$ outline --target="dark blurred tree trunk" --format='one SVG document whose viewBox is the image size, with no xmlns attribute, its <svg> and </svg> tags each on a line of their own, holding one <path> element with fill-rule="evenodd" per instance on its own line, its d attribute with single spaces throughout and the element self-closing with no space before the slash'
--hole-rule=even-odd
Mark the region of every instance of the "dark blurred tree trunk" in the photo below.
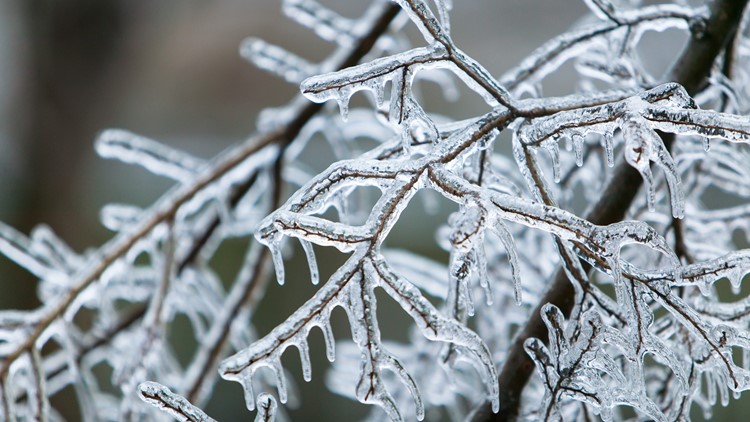
<svg viewBox="0 0 750 422">
<path fill-rule="evenodd" d="M 122 4 L 117 1 L 83 0 L 70 0 L 62 2 L 53 0 L 26 0 L 25 4 L 27 16 L 29 39 L 27 126 L 24 134 L 26 167 L 26 212 L 20 227 L 29 230 L 36 222 L 45 221 L 75 246 L 81 246 L 79 230 L 85 230 L 85 225 L 77 220 L 76 205 L 70 201 L 75 198 L 76 180 L 80 176 L 81 159 L 91 147 L 94 136 L 100 128 L 96 123 L 98 112 L 112 98 L 107 98 L 107 74 L 117 53 L 122 36 L 123 21 Z"/>
<path fill-rule="evenodd" d="M 39 222 L 45 222 L 77 249 L 88 243 L 85 238 L 91 235 L 91 222 L 84 222 L 77 210 L 81 209 L 76 199 L 83 196 L 76 186 L 80 179 L 83 159 L 90 150 L 94 135 L 100 128 L 97 124 L 100 109 L 108 102 L 108 74 L 122 41 L 124 24 L 123 3 L 118 1 L 84 0 L 18 0 L 24 23 L 25 61 L 19 66 L 23 72 L 17 111 L 14 117 L 18 136 L 13 141 L 18 145 L 21 173 L 14 191 L 13 219 L 6 222 L 27 234 Z M 35 294 L 36 282 L 31 275 L 17 268 L 2 270 L 4 276 L 0 283 L 0 291 L 4 292 L 2 308 L 31 308 L 39 305 Z M 55 407 L 71 420 L 79 419 L 74 397 L 64 390 L 56 399 Z"/>
<path fill-rule="evenodd" d="M 16 0 L 22 22 L 21 41 L 22 62 L 17 64 L 22 74 L 19 87 L 14 90 L 18 98 L 13 98 L 14 110 L 11 125 L 20 162 L 20 173 L 14 183 L 10 218 L 6 222 L 26 234 L 40 221 L 46 222 L 74 247 L 79 248 L 88 243 L 86 237 L 91 235 L 91 222 L 83 221 L 77 211 L 80 207 L 77 200 L 83 196 L 77 189 L 85 153 L 90 150 L 95 133 L 101 128 L 97 124 L 99 111 L 111 98 L 107 98 L 109 70 L 117 56 L 123 35 L 124 20 L 123 5 L 118 1 L 82 0 Z M 38 305 L 35 292 L 36 284 L 34 277 L 4 260 L 0 265 L 4 276 L 0 281 L 0 308 L 30 309 Z M 54 399 L 56 408 L 71 420 L 79 419 L 74 397 L 64 390 Z"/>
<path fill-rule="evenodd" d="M 123 2 L 94 0 L 18 0 L 23 22 L 24 62 L 19 64 L 22 74 L 16 110 L 13 116 L 17 136 L 13 141 L 18 145 L 21 173 L 14 191 L 11 218 L 5 221 L 26 234 L 39 222 L 47 223 L 74 247 L 79 248 L 88 243 L 85 238 L 90 235 L 92 222 L 82 221 L 78 212 L 81 193 L 76 191 L 76 183 L 81 178 L 82 158 L 89 152 L 96 132 L 101 129 L 97 122 L 100 109 L 115 99 L 107 97 L 108 75 L 122 41 L 125 16 Z M 3 308 L 30 308 L 37 304 L 34 293 L 35 283 L 29 274 L 15 268 L 4 273 L 0 288 L 4 293 Z"/>
</svg>

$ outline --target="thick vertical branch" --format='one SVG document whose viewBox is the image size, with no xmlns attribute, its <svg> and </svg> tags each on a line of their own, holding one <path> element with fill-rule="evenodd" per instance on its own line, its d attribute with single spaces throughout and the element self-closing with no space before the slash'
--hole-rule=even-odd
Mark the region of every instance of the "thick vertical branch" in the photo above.
<svg viewBox="0 0 750 422">
<path fill-rule="evenodd" d="M 508 421 L 517 419 L 519 411 L 521 394 L 534 368 L 534 364 L 527 355 L 523 346 L 527 338 L 538 338 L 547 343 L 547 329 L 541 318 L 541 307 L 547 303 L 552 303 L 562 310 L 566 316 L 570 314 L 574 303 L 574 290 L 564 271 L 560 269 L 548 291 L 533 312 L 531 318 L 515 338 L 499 377 L 501 408 L 499 413 L 493 415 L 488 402 L 476 411 L 473 417 L 473 421 Z M 692 27 L 693 33 L 685 49 L 666 77 L 666 81 L 674 81 L 684 86 L 691 95 L 700 91 L 715 59 L 726 46 L 736 29 L 747 0 L 716 0 L 711 4 L 709 17 L 704 25 L 698 23 Z M 642 177 L 625 162 L 620 162 L 603 192 L 599 200 L 586 216 L 587 220 L 598 225 L 605 225 L 621 221 L 642 184 Z M 663 136 L 665 145 L 671 146 L 674 136 Z"/>
</svg>

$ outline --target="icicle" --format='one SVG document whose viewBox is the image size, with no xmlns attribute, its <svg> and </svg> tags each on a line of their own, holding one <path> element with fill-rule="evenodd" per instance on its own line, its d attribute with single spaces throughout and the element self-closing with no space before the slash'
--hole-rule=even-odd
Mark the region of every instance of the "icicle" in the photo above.
<svg viewBox="0 0 750 422">
<path fill-rule="evenodd" d="M 242 385 L 246 406 L 249 411 L 255 411 L 255 396 L 253 387 L 252 382 L 253 371 L 249 369 L 240 373 L 238 379 L 237 379 L 240 383 Z"/>
<path fill-rule="evenodd" d="M 336 357 L 335 344 L 335 340 L 330 321 L 327 320 L 320 326 L 323 333 L 326 350 L 326 356 L 329 362 L 334 362 Z"/>
<path fill-rule="evenodd" d="M 722 376 L 724 379 L 722 383 L 718 385 L 720 394 L 720 402 L 723 407 L 727 407 L 729 403 L 729 392 L 728 385 L 733 382 L 726 379 L 726 376 Z"/>
<path fill-rule="evenodd" d="M 480 287 L 484 290 L 486 302 L 487 306 L 491 306 L 494 301 L 494 295 L 488 275 L 487 266 L 487 260 L 483 242 L 477 242 L 473 249 L 473 253 L 476 261 L 476 267 L 478 274 Z"/>
<path fill-rule="evenodd" d="M 583 152 L 584 144 L 585 140 L 583 135 L 579 133 L 574 133 L 571 138 L 572 138 L 572 142 L 573 148 L 575 155 L 575 162 L 578 167 L 583 167 Z"/>
<path fill-rule="evenodd" d="M 279 285 L 284 285 L 285 281 L 285 277 L 284 260 L 282 254 L 282 247 L 280 239 L 274 239 L 266 245 L 269 247 L 274 265 L 276 276 L 277 281 Z"/>
<path fill-rule="evenodd" d="M 621 266 L 619 246 L 613 251 L 607 251 L 611 255 L 605 259 L 610 270 L 610 276 L 612 277 L 615 288 L 617 302 L 621 304 L 631 302 L 627 299 L 630 295 L 623 280 L 622 270 Z M 634 314 L 633 306 L 626 306 L 626 312 L 628 315 L 631 322 L 640 318 Z"/>
<path fill-rule="evenodd" d="M 740 293 L 742 281 L 744 276 L 744 271 L 740 268 L 732 268 L 726 275 L 730 282 L 732 289 L 733 294 L 737 295 Z"/>
<path fill-rule="evenodd" d="M 711 372 L 706 372 L 706 386 L 707 390 L 706 392 L 707 398 L 709 402 L 712 406 L 716 404 L 717 398 L 717 383 L 715 379 L 715 375 Z"/>
<path fill-rule="evenodd" d="M 288 394 L 286 378 L 283 368 L 279 359 L 275 358 L 273 361 L 269 362 L 269 368 L 273 370 L 276 380 L 276 385 L 278 390 L 279 396 L 279 401 L 282 403 L 287 403 L 288 398 Z"/>
<path fill-rule="evenodd" d="M 385 86 L 384 87 L 385 80 L 380 78 L 369 80 L 365 84 L 366 88 L 373 93 L 377 110 L 382 108 L 384 104 Z"/>
<path fill-rule="evenodd" d="M 647 133 L 648 140 L 651 144 L 650 149 L 650 159 L 656 162 L 664 173 L 668 185 L 670 197 L 670 203 L 673 217 L 678 218 L 683 218 L 685 206 L 684 194 L 682 190 L 679 172 L 673 159 L 662 140 L 656 132 L 648 128 Z"/>
<path fill-rule="evenodd" d="M 300 238 L 300 242 L 301 244 L 307 259 L 311 278 L 312 285 L 319 285 L 319 272 L 317 263 L 313 247 L 310 242 Z"/>
<path fill-rule="evenodd" d="M 644 187 L 647 193 L 647 204 L 649 211 L 654 212 L 655 210 L 656 195 L 655 186 L 653 182 L 650 167 L 647 166 L 639 170 L 644 182 Z"/>
<path fill-rule="evenodd" d="M 515 303 L 520 306 L 522 303 L 522 293 L 520 273 L 520 268 L 518 259 L 518 255 L 512 235 L 507 226 L 503 221 L 498 219 L 492 227 L 493 231 L 501 241 L 506 251 L 511 269 L 512 279 L 514 287 Z"/>
<path fill-rule="evenodd" d="M 553 178 L 555 183 L 559 183 L 560 179 L 560 155 L 558 139 L 553 139 L 549 141 L 545 141 L 542 145 L 547 151 L 549 153 L 552 164 L 553 170 Z"/>
<path fill-rule="evenodd" d="M 476 228 L 475 224 L 478 224 L 478 208 L 475 207 L 465 208 L 465 213 L 453 213 L 449 219 L 449 223 L 453 228 L 450 240 L 452 245 L 451 249 L 449 265 L 450 277 L 456 281 L 458 293 L 457 299 L 458 305 L 463 305 L 470 316 L 474 315 L 474 305 L 469 284 L 472 262 L 470 254 L 472 245 L 472 240 L 471 236 Z"/>
<path fill-rule="evenodd" d="M 463 303 L 466 308 L 467 316 L 473 317 L 475 314 L 475 307 L 473 297 L 466 278 L 459 279 L 459 284 L 460 294 L 459 298 L 463 298 Z"/>
<path fill-rule="evenodd" d="M 350 224 L 351 215 L 349 211 L 349 203 L 347 195 L 345 195 L 343 191 L 338 191 L 333 194 L 330 202 L 332 207 L 335 209 L 338 215 L 341 222 L 346 224 Z"/>
<path fill-rule="evenodd" d="M 613 134 L 609 129 L 602 134 L 602 143 L 605 149 L 607 165 L 610 167 L 614 167 L 614 157 Z"/>
<path fill-rule="evenodd" d="M 619 120 L 625 144 L 624 149 L 625 160 L 640 173 L 643 178 L 645 187 L 648 193 L 648 206 L 650 211 L 654 212 L 656 194 L 650 167 L 650 161 L 654 161 L 663 169 L 669 188 L 673 216 L 680 219 L 684 213 L 684 201 L 679 176 L 674 162 L 658 134 L 651 129 L 646 120 L 637 115 L 627 114 Z"/>
<path fill-rule="evenodd" d="M 483 382 L 489 389 L 493 407 L 497 411 L 499 404 L 499 390 L 496 370 L 489 350 L 478 335 L 453 318 L 446 318 L 428 301 L 421 295 L 417 287 L 397 275 L 390 270 L 385 262 L 381 260 L 374 263 L 377 267 L 377 273 L 385 278 L 387 282 L 380 284 L 384 289 L 412 317 L 419 327 L 422 333 L 427 339 L 447 342 L 473 354 L 477 358 L 469 361 L 475 364 Z M 425 315 L 429 315 L 429 322 L 425 319 Z M 462 283 L 464 287 L 467 283 Z"/>
<path fill-rule="evenodd" d="M 645 189 L 647 190 L 648 206 L 649 210 L 653 212 L 655 209 L 655 188 L 653 184 L 650 166 L 651 144 L 644 137 L 645 128 L 638 122 L 631 120 L 632 116 L 628 116 L 626 120 L 620 125 L 625 143 L 624 151 L 625 161 L 639 172 L 643 178 Z"/>
<path fill-rule="evenodd" d="M 311 366 L 309 350 L 309 346 L 306 340 L 303 339 L 296 343 L 300 356 L 303 378 L 306 382 L 310 382 L 312 378 L 312 370 Z"/>
<path fill-rule="evenodd" d="M 348 119 L 349 101 L 352 93 L 350 89 L 346 88 L 340 88 L 337 90 L 337 94 L 335 98 L 338 104 L 342 120 L 346 122 Z"/>
</svg>

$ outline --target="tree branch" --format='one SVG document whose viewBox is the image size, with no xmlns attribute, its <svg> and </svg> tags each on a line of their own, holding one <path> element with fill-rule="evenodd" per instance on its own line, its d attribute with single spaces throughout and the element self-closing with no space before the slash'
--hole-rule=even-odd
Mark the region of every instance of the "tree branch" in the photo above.
<svg viewBox="0 0 750 422">
<path fill-rule="evenodd" d="M 80 273 L 75 275 L 75 281 L 69 291 L 59 301 L 47 311 L 33 328 L 27 338 L 9 353 L 0 364 L 0 380 L 7 375 L 13 362 L 29 350 L 35 347 L 36 340 L 41 337 L 50 325 L 62 315 L 81 293 L 97 280 L 111 264 L 128 252 L 132 246 L 149 233 L 156 227 L 174 216 L 178 209 L 205 188 L 233 169 L 249 157 L 272 145 L 277 145 L 279 149 L 276 154 L 277 160 L 282 156 L 285 149 L 295 138 L 305 124 L 323 108 L 322 104 L 306 104 L 286 126 L 271 132 L 259 134 L 251 138 L 243 144 L 226 152 L 215 160 L 216 164 L 198 176 L 190 184 L 179 186 L 166 194 L 152 209 L 149 217 L 132 230 L 117 236 L 102 247 L 89 264 Z M 377 40 L 388 28 L 401 9 L 398 5 L 392 4 L 383 8 L 383 12 L 373 23 L 371 30 L 367 32 L 343 59 L 337 68 L 344 68 L 356 65 L 366 53 L 370 51 Z M 195 251 L 191 250 L 185 261 L 179 263 L 179 271 L 190 262 L 215 228 L 211 223 L 205 236 L 196 240 Z M 249 178 L 254 179 L 255 171 Z"/>
<path fill-rule="evenodd" d="M 548 338 L 546 327 L 541 317 L 541 308 L 547 303 L 555 304 L 566 316 L 572 311 L 574 303 L 574 289 L 564 270 L 560 269 L 557 273 L 551 286 L 532 314 L 528 322 L 516 336 L 499 377 L 501 396 L 501 408 L 499 413 L 492 414 L 489 402 L 484 404 L 473 415 L 473 421 L 509 421 L 517 419 L 519 411 L 521 394 L 534 368 L 534 364 L 525 352 L 523 345 L 527 338 L 538 338 L 546 343 Z M 711 4 L 709 17 L 704 25 L 692 25 L 692 36 L 683 52 L 664 79 L 680 83 L 692 95 L 701 89 L 715 59 L 726 46 L 736 30 L 747 0 L 716 0 Z M 606 225 L 622 220 L 641 186 L 642 179 L 638 172 L 624 162 L 620 162 L 599 200 L 585 218 L 593 224 Z M 675 137 L 668 135 L 662 135 L 665 144 L 669 149 Z"/>
</svg>

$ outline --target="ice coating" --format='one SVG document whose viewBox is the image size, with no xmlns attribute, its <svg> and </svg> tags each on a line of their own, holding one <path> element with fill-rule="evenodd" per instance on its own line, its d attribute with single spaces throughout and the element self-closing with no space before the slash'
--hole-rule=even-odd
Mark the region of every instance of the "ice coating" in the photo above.
<svg viewBox="0 0 750 422">
<path fill-rule="evenodd" d="M 193 422 L 213 422 L 214 419 L 205 414 L 203 411 L 189 403 L 184 397 L 173 393 L 170 389 L 158 383 L 149 381 L 141 383 L 138 387 L 138 396 L 144 401 L 156 407 L 180 421 Z"/>
<path fill-rule="evenodd" d="M 173 149 L 150 139 L 119 129 L 110 129 L 102 132 L 97 139 L 95 145 L 97 153 L 104 158 L 114 158 L 129 164 L 136 164 L 144 167 L 152 173 L 168 177 L 178 181 L 188 181 L 205 165 L 203 161 L 178 150 Z"/>
<path fill-rule="evenodd" d="M 574 30 L 563 34 L 545 43 L 528 56 L 516 67 L 505 73 L 499 80 L 502 85 L 512 91 L 517 91 L 521 87 L 540 80 L 556 70 L 567 61 L 581 55 L 587 47 L 588 41 L 596 39 L 596 34 L 618 30 L 621 26 L 608 18 L 606 22 Z M 631 42 L 636 43 L 641 34 L 648 30 L 665 30 L 671 28 L 686 28 L 690 20 L 701 14 L 702 9 L 692 9 L 670 4 L 665 4 L 629 10 L 623 10 L 618 13 L 617 19 L 622 23 L 629 25 L 633 33 Z"/>
</svg>

